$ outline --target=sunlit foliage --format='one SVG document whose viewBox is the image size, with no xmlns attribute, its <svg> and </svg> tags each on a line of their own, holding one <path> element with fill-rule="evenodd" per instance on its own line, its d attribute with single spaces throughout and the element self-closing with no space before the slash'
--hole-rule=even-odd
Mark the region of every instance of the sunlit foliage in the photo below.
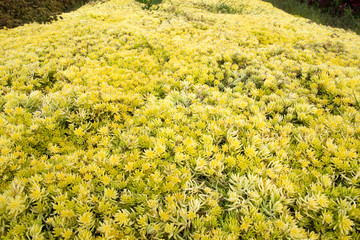
<svg viewBox="0 0 360 240">
<path fill-rule="evenodd" d="M 242 12 L 226 13 L 211 11 L 203 6 L 217 3 L 212 1 L 196 1 L 164 0 L 154 12 L 143 9 L 141 4 L 133 0 L 112 0 L 102 4 L 88 5 L 74 12 L 61 15 L 64 19 L 47 25 L 33 24 L 9 30 L 0 31 L 0 239 L 266 239 L 358 239 L 360 224 L 360 157 L 360 37 L 353 33 L 314 24 L 305 19 L 291 16 L 261 1 L 234 1 Z"/>
</svg>

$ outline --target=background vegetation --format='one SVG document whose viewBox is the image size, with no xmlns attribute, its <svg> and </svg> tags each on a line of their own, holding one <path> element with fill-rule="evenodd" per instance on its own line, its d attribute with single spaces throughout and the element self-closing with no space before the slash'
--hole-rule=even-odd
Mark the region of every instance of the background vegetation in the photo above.
<svg viewBox="0 0 360 240">
<path fill-rule="evenodd" d="M 333 12 L 333 13 L 342 14 L 347 8 L 351 10 L 354 14 L 359 13 L 360 9 L 360 1 L 358 0 L 302 0 L 302 2 L 306 2 L 309 4 L 315 4 L 320 7 L 325 8 Z"/>
<path fill-rule="evenodd" d="M 15 27 L 27 23 L 36 21 L 37 22 L 47 22 L 57 19 L 56 15 L 66 10 L 70 9 L 74 7 L 83 5 L 85 3 L 89 0 L 0 0 L 0 28 L 7 27 Z"/>
<path fill-rule="evenodd" d="M 163 1 L 161 0 L 136 0 L 136 1 L 144 4 L 143 9 L 151 10 L 149 9 L 154 5 L 160 4 Z"/>
<path fill-rule="evenodd" d="M 360 25 L 359 2 L 358 0 L 354 0 L 352 5 L 346 4 L 345 1 L 322 1 L 300 0 L 263 0 L 270 3 L 275 7 L 284 10 L 284 11 L 296 16 L 300 16 L 308 19 L 315 23 L 333 27 L 342 28 L 346 29 L 351 30 L 359 34 L 360 32 Z M 328 2 L 327 4 L 324 2 Z"/>
</svg>

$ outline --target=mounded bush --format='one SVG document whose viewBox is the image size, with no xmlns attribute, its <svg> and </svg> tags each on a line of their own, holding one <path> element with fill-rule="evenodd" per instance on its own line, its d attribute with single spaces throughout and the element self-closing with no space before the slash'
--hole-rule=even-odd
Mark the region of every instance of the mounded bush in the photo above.
<svg viewBox="0 0 360 240">
<path fill-rule="evenodd" d="M 211 11 L 199 2 L 212 3 L 220 0 L 169 0 L 148 10 L 134 0 L 113 0 L 66 14 L 63 21 L 39 26 L 32 24 L 19 28 L 0 31 L 0 240 L 120 240 L 154 239 L 235 240 L 265 239 L 276 240 L 360 240 L 360 36 L 352 32 L 310 22 L 307 18 L 293 16 L 262 1 L 247 1 L 245 12 L 230 14 L 225 11 Z M 229 6 L 236 6 L 240 1 L 228 1 Z"/>
</svg>

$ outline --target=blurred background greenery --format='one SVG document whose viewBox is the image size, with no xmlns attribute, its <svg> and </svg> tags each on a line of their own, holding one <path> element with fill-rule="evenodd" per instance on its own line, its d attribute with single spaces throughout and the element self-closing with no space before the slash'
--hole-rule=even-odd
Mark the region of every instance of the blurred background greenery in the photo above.
<svg viewBox="0 0 360 240">
<path fill-rule="evenodd" d="M 57 15 L 65 11 L 74 10 L 90 1 L 88 0 L 0 0 L 0 28 L 6 27 L 9 28 L 15 27 L 31 22 L 39 22 L 41 23 L 50 22 L 57 19 Z"/>
<path fill-rule="evenodd" d="M 286 12 L 290 14 L 300 16 L 308 19 L 316 23 L 333 27 L 342 28 L 356 32 L 358 34 L 360 34 L 360 0 L 353 0 L 354 7 L 351 7 L 350 4 L 346 4 L 346 0 L 316 0 L 318 1 L 310 0 L 262 0 L 271 3 L 275 7 L 281 9 Z"/>
</svg>

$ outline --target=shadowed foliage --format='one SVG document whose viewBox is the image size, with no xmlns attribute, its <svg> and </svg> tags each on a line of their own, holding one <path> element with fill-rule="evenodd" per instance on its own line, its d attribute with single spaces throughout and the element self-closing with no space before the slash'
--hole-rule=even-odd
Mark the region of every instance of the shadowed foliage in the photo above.
<svg viewBox="0 0 360 240">
<path fill-rule="evenodd" d="M 301 2 L 306 2 L 309 4 L 314 4 L 320 7 L 328 10 L 336 14 L 344 14 L 345 11 L 349 11 L 349 10 L 354 14 L 359 14 L 360 12 L 360 0 L 301 0 Z"/>
<path fill-rule="evenodd" d="M 6 27 L 10 28 L 22 25 L 26 23 L 33 22 L 38 22 L 43 23 L 52 21 L 57 19 L 56 15 L 60 13 L 68 10 L 77 8 L 89 1 L 87 0 L 0 0 L 0 28 Z"/>
<path fill-rule="evenodd" d="M 304 0 L 263 0 L 270 3 L 275 7 L 280 9 L 293 15 L 300 16 L 308 19 L 318 24 L 325 25 L 338 28 L 342 28 L 356 32 L 358 35 L 360 32 L 360 22 L 359 11 L 354 11 L 347 5 L 339 5 L 338 8 L 328 8 L 334 5 L 320 5 L 312 1 L 313 4 L 306 4 L 310 1 Z M 342 9 L 340 12 L 340 10 L 336 12 L 336 9 Z M 342 6 L 342 8 L 339 7 Z"/>
<path fill-rule="evenodd" d="M 163 0 L 136 0 L 136 1 L 144 4 L 143 8 L 149 10 L 150 10 L 150 9 L 153 5 L 157 5 L 163 2 L 161 1 Z"/>
</svg>

